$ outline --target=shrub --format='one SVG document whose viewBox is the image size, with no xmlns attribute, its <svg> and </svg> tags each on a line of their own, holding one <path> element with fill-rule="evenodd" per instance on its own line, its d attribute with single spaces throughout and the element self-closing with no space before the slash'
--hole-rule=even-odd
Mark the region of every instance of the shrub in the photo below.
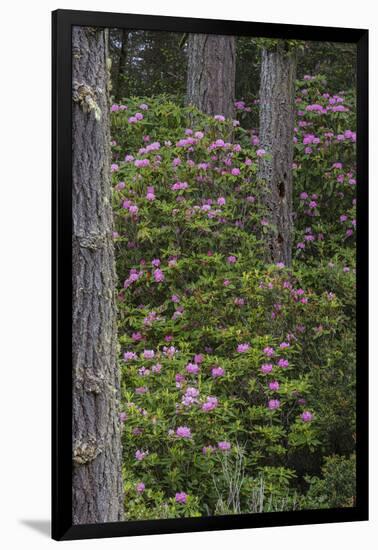
<svg viewBox="0 0 378 550">
<path fill-rule="evenodd" d="M 304 508 L 335 508 L 352 507 L 355 505 L 356 485 L 356 462 L 354 454 L 348 458 L 335 455 L 326 458 L 322 470 L 322 477 L 305 477 L 310 486 L 307 493 L 302 499 L 301 506 Z"/>
<path fill-rule="evenodd" d="M 112 108 L 115 242 L 119 282 L 118 297 L 122 409 L 119 413 L 123 431 L 125 506 L 128 519 L 188 516 L 295 508 L 304 474 L 319 473 L 324 452 L 352 452 L 354 423 L 354 184 L 354 141 L 350 135 L 351 111 L 334 110 L 326 105 L 350 105 L 348 96 L 335 103 L 320 93 L 321 78 L 299 83 L 301 92 L 298 100 L 299 120 L 307 124 L 298 126 L 295 164 L 296 256 L 292 267 L 266 264 L 264 246 L 267 224 L 258 173 L 259 155 L 264 155 L 247 130 L 181 106 L 168 96 L 130 99 L 126 109 Z M 345 136 L 343 140 L 330 136 L 331 129 Z M 303 141 L 312 140 L 312 152 L 306 151 Z M 318 103 L 325 112 L 309 109 Z"/>
</svg>

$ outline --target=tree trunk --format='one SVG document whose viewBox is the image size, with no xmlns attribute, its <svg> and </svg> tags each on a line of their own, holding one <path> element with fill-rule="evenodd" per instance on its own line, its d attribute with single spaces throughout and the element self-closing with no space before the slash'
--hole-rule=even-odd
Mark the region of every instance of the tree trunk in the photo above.
<svg viewBox="0 0 378 550">
<path fill-rule="evenodd" d="M 122 29 L 122 42 L 119 60 L 117 80 L 117 88 L 116 92 L 115 97 L 118 102 L 122 100 L 122 98 L 126 96 L 125 89 L 125 81 L 124 76 L 126 72 L 127 66 L 128 39 L 129 35 L 129 31 Z"/>
<path fill-rule="evenodd" d="M 268 261 L 275 263 L 282 262 L 287 266 L 291 266 L 292 248 L 292 174 L 294 122 L 295 86 L 296 58 L 294 54 L 286 52 L 280 44 L 275 50 L 262 50 L 260 97 L 260 147 L 268 153 L 270 158 L 262 158 L 260 164 L 260 179 L 266 183 L 265 198 L 270 226 L 267 238 L 267 251 Z"/>
<path fill-rule="evenodd" d="M 235 37 L 227 36 L 200 34 L 190 34 L 188 44 L 187 102 L 194 105 L 206 114 L 213 115 L 223 115 L 227 118 L 234 118 L 236 49 L 235 44 Z"/>
<path fill-rule="evenodd" d="M 73 218 L 72 253 L 73 318 L 72 325 L 73 369 L 73 485 L 73 524 L 80 524 L 120 521 L 123 517 L 122 474 L 120 429 L 118 419 L 119 374 L 117 367 L 117 349 L 115 287 L 116 280 L 113 245 L 111 237 L 112 223 L 110 168 L 109 81 L 107 62 L 107 31 L 85 27 L 73 27 L 73 105 L 72 109 L 73 125 L 73 167 L 72 214 Z"/>
</svg>

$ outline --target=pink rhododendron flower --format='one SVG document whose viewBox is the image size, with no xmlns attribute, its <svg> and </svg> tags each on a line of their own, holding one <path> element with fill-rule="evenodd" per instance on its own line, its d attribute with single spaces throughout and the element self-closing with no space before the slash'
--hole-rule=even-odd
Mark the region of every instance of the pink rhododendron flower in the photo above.
<svg viewBox="0 0 378 550">
<path fill-rule="evenodd" d="M 135 159 L 134 164 L 137 168 L 141 168 L 149 166 L 150 162 L 149 159 L 143 159 L 141 160 L 136 160 Z"/>
<path fill-rule="evenodd" d="M 177 383 L 181 383 L 185 381 L 185 376 L 181 374 L 179 374 L 179 373 L 175 375 L 175 380 Z"/>
<path fill-rule="evenodd" d="M 227 441 L 222 441 L 218 442 L 218 448 L 222 451 L 229 451 L 231 448 L 231 444 Z"/>
<path fill-rule="evenodd" d="M 163 282 L 165 278 L 163 271 L 159 269 L 155 269 L 153 273 L 154 278 L 155 282 Z"/>
<path fill-rule="evenodd" d="M 183 426 L 181 426 L 176 429 L 176 436 L 180 438 L 187 438 L 187 439 L 192 437 L 191 431 L 189 427 Z"/>
<path fill-rule="evenodd" d="M 310 422 L 313 418 L 313 414 L 309 411 L 305 411 L 300 415 L 303 422 Z"/>
<path fill-rule="evenodd" d="M 264 157 L 262 156 L 266 155 L 266 151 L 263 149 L 259 149 L 256 151 L 256 155 L 259 157 Z"/>
<path fill-rule="evenodd" d="M 224 376 L 224 372 L 225 372 L 223 368 L 219 367 L 215 367 L 211 369 L 211 374 L 213 378 L 216 378 Z"/>
<path fill-rule="evenodd" d="M 271 364 L 263 364 L 260 368 L 261 372 L 265 374 L 266 374 L 270 373 L 273 369 L 273 365 Z"/>
<path fill-rule="evenodd" d="M 186 504 L 188 495 L 184 492 L 179 492 L 175 494 L 175 498 L 176 502 L 182 504 Z"/>
<path fill-rule="evenodd" d="M 145 459 L 148 454 L 148 451 L 144 451 L 138 450 L 135 453 L 135 458 L 139 461 L 141 461 Z"/>
<path fill-rule="evenodd" d="M 148 388 L 144 386 L 140 387 L 137 387 L 135 390 L 136 395 L 137 394 L 142 395 L 148 392 Z"/>
<path fill-rule="evenodd" d="M 280 406 L 280 401 L 276 399 L 272 399 L 268 401 L 268 407 L 270 410 L 274 410 L 279 408 Z"/>
<path fill-rule="evenodd" d="M 203 403 L 202 408 L 203 411 L 208 412 L 212 411 L 214 409 L 218 406 L 218 399 L 215 397 L 210 397 L 212 396 L 208 397 L 205 403 Z"/>
<path fill-rule="evenodd" d="M 188 363 L 188 365 L 186 367 L 186 371 L 190 374 L 198 374 L 199 370 L 199 366 L 193 363 Z"/>
<path fill-rule="evenodd" d="M 158 364 L 153 365 L 151 369 L 153 373 L 157 374 L 161 372 L 162 366 L 160 363 L 156 363 Z"/>
<path fill-rule="evenodd" d="M 131 205 L 129 208 L 129 212 L 132 214 L 136 215 L 138 212 L 138 206 L 134 205 Z"/>
<path fill-rule="evenodd" d="M 164 354 L 168 357 L 172 358 L 177 352 L 177 349 L 173 346 L 168 347 L 164 346 L 163 349 Z"/>
<path fill-rule="evenodd" d="M 136 360 L 137 358 L 137 357 L 136 353 L 127 351 L 129 352 L 125 352 L 123 358 L 124 356 L 124 360 L 127 361 Z"/>
<path fill-rule="evenodd" d="M 154 193 L 154 187 L 150 186 L 147 188 L 147 192 L 146 196 L 147 200 L 151 201 L 155 200 L 156 197 Z"/>
<path fill-rule="evenodd" d="M 187 396 L 195 398 L 198 397 L 199 394 L 199 390 L 196 388 L 192 387 L 188 387 L 185 393 Z"/>
<path fill-rule="evenodd" d="M 138 374 L 141 376 L 148 376 L 150 374 L 150 370 L 147 368 L 143 366 L 144 367 L 142 367 L 138 370 Z"/>
<path fill-rule="evenodd" d="M 137 483 L 136 487 L 136 491 L 139 493 L 143 493 L 145 489 L 145 484 L 142 482 L 138 482 L 140 483 Z"/>
<path fill-rule="evenodd" d="M 205 357 L 201 354 L 195 354 L 194 357 L 194 363 L 199 364 L 203 362 L 204 358 Z"/>
<path fill-rule="evenodd" d="M 265 354 L 267 357 L 271 357 L 275 355 L 275 351 L 273 347 L 268 346 L 263 349 L 264 356 Z"/>
<path fill-rule="evenodd" d="M 171 187 L 171 189 L 175 191 L 178 190 L 182 190 L 188 188 L 188 183 L 186 182 L 175 182 Z"/>
<path fill-rule="evenodd" d="M 237 352 L 239 353 L 243 353 L 247 352 L 250 348 L 250 344 L 246 343 L 242 343 L 237 346 Z"/>
<path fill-rule="evenodd" d="M 181 402 L 185 407 L 189 407 L 193 405 L 194 404 L 198 403 L 199 390 L 197 388 L 189 387 L 188 387 L 183 397 Z"/>
</svg>

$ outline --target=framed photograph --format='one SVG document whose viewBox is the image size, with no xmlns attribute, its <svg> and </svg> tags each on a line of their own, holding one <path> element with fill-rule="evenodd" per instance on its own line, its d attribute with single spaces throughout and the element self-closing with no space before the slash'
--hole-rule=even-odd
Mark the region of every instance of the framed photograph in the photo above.
<svg viewBox="0 0 378 550">
<path fill-rule="evenodd" d="M 53 368 L 53 422 L 52 535 L 55 540 L 368 520 L 368 364 L 367 360 L 368 148 L 368 30 L 58 10 L 53 13 Z"/>
</svg>

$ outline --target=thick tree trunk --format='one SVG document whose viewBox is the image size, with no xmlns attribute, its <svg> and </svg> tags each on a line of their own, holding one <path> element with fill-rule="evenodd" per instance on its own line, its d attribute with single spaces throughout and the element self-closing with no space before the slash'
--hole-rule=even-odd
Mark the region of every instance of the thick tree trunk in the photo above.
<svg viewBox="0 0 378 550">
<path fill-rule="evenodd" d="M 117 88 L 116 92 L 115 97 L 117 101 L 121 101 L 123 97 L 127 96 L 126 95 L 125 84 L 124 74 L 125 76 L 127 65 L 127 61 L 128 43 L 129 31 L 123 29 L 122 34 L 122 42 L 119 60 L 117 80 Z"/>
<path fill-rule="evenodd" d="M 284 51 L 281 45 L 274 50 L 262 50 L 260 97 L 260 147 L 269 154 L 269 158 L 262 158 L 260 164 L 260 179 L 266 183 L 265 199 L 271 228 L 267 236 L 267 252 L 268 260 L 275 263 L 282 262 L 287 266 L 291 266 L 292 248 L 292 174 L 294 122 L 295 82 L 296 63 L 295 55 Z"/>
<path fill-rule="evenodd" d="M 73 278 L 73 311 L 72 334 L 73 356 L 73 501 L 73 523 L 78 524 L 119 521 L 123 516 L 120 430 L 118 420 L 118 406 L 119 376 L 117 366 L 117 351 L 115 285 L 116 278 L 113 246 L 111 237 L 112 223 L 110 169 L 109 86 L 107 62 L 107 40 L 106 31 L 100 29 L 73 27 L 73 172 L 72 210 L 73 222 L 72 260 Z"/>
<path fill-rule="evenodd" d="M 227 118 L 234 118 L 235 86 L 235 76 L 236 56 L 235 37 L 203 34 L 190 34 L 188 44 L 187 102 L 194 105 L 206 114 L 213 115 L 223 115 Z"/>
</svg>

